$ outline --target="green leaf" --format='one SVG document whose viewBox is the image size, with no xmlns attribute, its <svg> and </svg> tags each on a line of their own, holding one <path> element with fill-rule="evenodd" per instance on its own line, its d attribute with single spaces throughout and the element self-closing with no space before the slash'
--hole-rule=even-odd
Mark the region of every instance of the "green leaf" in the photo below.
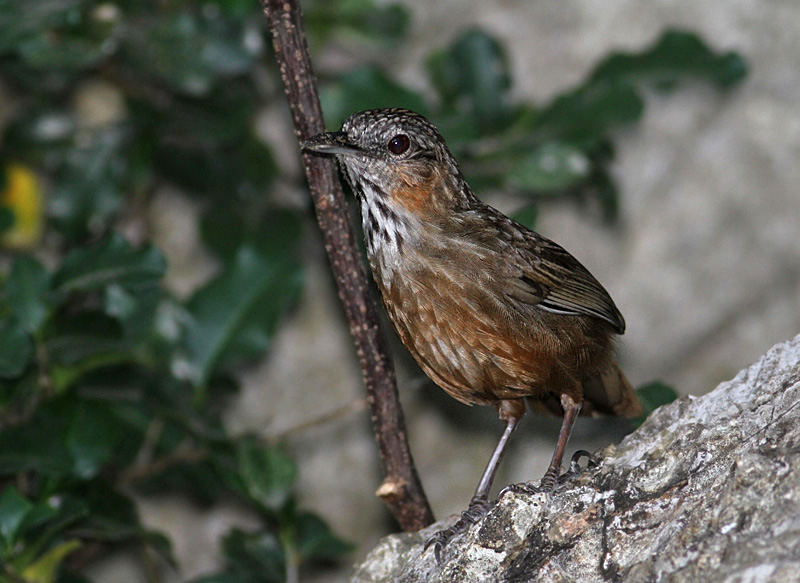
<svg viewBox="0 0 800 583">
<path fill-rule="evenodd" d="M 230 76 L 243 74 L 251 68 L 254 59 L 260 51 L 260 44 L 248 41 L 246 28 L 229 19 L 203 18 L 202 13 L 196 14 L 186 10 L 162 13 L 152 18 L 146 18 L 139 22 L 137 34 L 127 37 L 126 57 L 137 76 L 153 77 L 177 93 L 198 98 L 207 96 L 219 82 Z"/>
<path fill-rule="evenodd" d="M 44 70 L 67 71 L 79 71 L 98 64 L 107 56 L 101 42 L 80 35 L 60 34 L 43 34 L 29 38 L 23 41 L 16 47 L 17 52 L 27 65 L 34 69 Z"/>
<path fill-rule="evenodd" d="M 67 447 L 71 454 L 74 461 L 74 475 L 81 479 L 91 479 L 99 473 L 105 463 L 109 461 L 114 453 L 120 436 L 119 424 L 107 406 L 85 401 L 80 402 L 72 415 L 67 435 Z"/>
<path fill-rule="evenodd" d="M 480 29 L 471 29 L 462 34 L 444 51 L 433 55 L 428 62 L 429 73 L 446 107 L 459 110 L 465 113 L 464 118 L 472 120 L 482 130 L 492 129 L 505 122 L 509 114 L 508 97 L 511 81 L 507 57 L 501 43 Z"/>
<path fill-rule="evenodd" d="M 196 293 L 187 306 L 190 317 L 186 330 L 185 343 L 189 378 L 199 387 L 204 387 L 215 368 L 261 355 L 267 348 L 281 318 L 300 290 L 302 269 L 294 254 L 301 230 L 298 216 L 286 213 L 277 213 L 263 221 L 257 240 L 247 240 L 239 247 L 227 268 L 216 278 Z"/>
<path fill-rule="evenodd" d="M 129 290 L 118 284 L 111 284 L 106 288 L 104 296 L 104 312 L 117 320 L 122 324 L 125 337 L 133 347 L 147 340 L 154 330 L 156 314 L 163 296 L 162 291 L 157 287 L 136 291 Z"/>
<path fill-rule="evenodd" d="M 408 10 L 399 4 L 379 5 L 371 0 L 327 0 L 323 2 L 313 2 L 304 7 L 304 19 L 309 37 L 317 44 L 323 42 L 333 35 L 341 37 L 355 37 L 360 41 L 367 41 L 383 43 L 392 43 L 400 40 L 407 28 L 410 18 Z"/>
<path fill-rule="evenodd" d="M 267 531 L 250 534 L 234 528 L 225 538 L 223 542 L 223 551 L 230 570 L 239 577 L 234 581 L 248 583 L 282 583 L 286 579 L 285 552 L 274 533 Z"/>
<path fill-rule="evenodd" d="M 37 504 L 28 514 L 25 518 L 22 529 L 27 532 L 36 532 L 36 545 L 45 546 L 51 543 L 53 539 L 58 538 L 67 527 L 88 516 L 89 512 L 87 505 L 80 496 L 67 493 L 65 489 Z M 27 550 L 33 550 L 32 544 Z"/>
<path fill-rule="evenodd" d="M 11 209 L 5 206 L 0 205 L 0 234 L 10 229 L 14 226 L 16 219 L 14 213 Z"/>
<path fill-rule="evenodd" d="M 165 535 L 159 532 L 151 531 L 147 531 L 140 534 L 149 547 L 155 551 L 160 557 L 174 568 L 177 569 L 178 565 L 172 553 L 172 547 L 171 540 Z"/>
<path fill-rule="evenodd" d="M 608 132 L 619 127 L 637 120 L 641 117 L 644 107 L 644 102 L 630 85 L 618 83 L 604 83 L 580 87 L 555 99 L 550 105 L 543 109 L 535 120 L 532 133 L 537 141 L 557 141 L 591 145 L 597 141 L 604 139 Z"/>
<path fill-rule="evenodd" d="M 591 169 L 590 162 L 582 149 L 561 142 L 547 142 L 517 160 L 509 174 L 509 182 L 516 187 L 538 192 L 560 190 L 568 188 L 584 180 L 588 175 Z"/>
<path fill-rule="evenodd" d="M 530 204 L 512 213 L 511 218 L 528 228 L 534 231 L 538 216 L 538 207 L 534 204 Z"/>
<path fill-rule="evenodd" d="M 90 234 L 103 232 L 120 209 L 133 184 L 133 161 L 135 157 L 131 150 L 132 128 L 128 124 L 121 123 L 114 125 L 107 125 L 91 131 L 86 130 L 72 134 L 68 143 L 62 147 L 60 152 L 63 157 L 54 175 L 53 186 L 49 194 L 50 201 L 48 207 L 56 228 L 71 241 L 85 241 Z"/>
<path fill-rule="evenodd" d="M 87 520 L 82 526 L 82 533 L 87 537 L 112 542 L 124 542 L 142 535 L 144 531 L 140 523 L 136 507 L 132 499 L 113 487 L 108 481 L 96 479 L 89 482 L 85 490 L 85 499 L 89 506 L 89 514 Z"/>
<path fill-rule="evenodd" d="M 203 576 L 193 579 L 188 583 L 250 583 L 251 579 L 234 573 L 219 573 L 211 575 Z M 281 581 L 279 578 L 277 581 Z"/>
<path fill-rule="evenodd" d="M 132 349 L 119 322 L 98 311 L 87 310 L 74 315 L 62 314 L 47 329 L 46 351 L 50 361 L 49 374 L 54 390 L 58 392 L 65 390 L 80 378 L 89 373 L 113 365 L 134 363 L 144 357 Z"/>
<path fill-rule="evenodd" d="M 310 560 L 333 560 L 354 549 L 353 545 L 335 536 L 325 522 L 316 515 L 309 513 L 304 513 L 297 517 L 295 527 L 298 550 L 303 557 Z"/>
<path fill-rule="evenodd" d="M 6 1 L 0 2 L 0 55 L 18 48 L 21 42 L 44 35 L 44 30 L 51 27 L 61 26 L 68 22 L 70 15 L 74 15 L 76 10 L 79 10 L 82 0 L 39 0 L 35 2 L 20 2 Z"/>
<path fill-rule="evenodd" d="M 339 76 L 335 82 L 326 84 L 321 88 L 320 98 L 328 127 L 339 128 L 346 117 L 361 110 L 386 107 L 404 107 L 425 115 L 427 108 L 421 96 L 396 83 L 375 67 L 361 67 Z"/>
<path fill-rule="evenodd" d="M 611 223 L 617 219 L 619 214 L 619 194 L 617 186 L 613 179 L 607 166 L 597 163 L 589 179 L 588 188 L 592 190 L 600 204 L 603 220 L 608 223 Z"/>
<path fill-rule="evenodd" d="M 297 468 L 294 462 L 280 448 L 264 445 L 254 438 L 243 438 L 236 443 L 236 458 L 238 472 L 247 494 L 258 506 L 267 511 L 276 511 L 282 507 L 288 499 L 297 476 Z"/>
<path fill-rule="evenodd" d="M 120 234 L 112 233 L 101 243 L 90 248 L 76 249 L 69 253 L 54 278 L 54 287 L 67 293 L 79 291 L 84 292 L 95 291 L 112 284 L 117 284 L 126 288 L 135 290 L 146 287 L 157 286 L 166 269 L 166 263 L 162 254 L 153 245 L 147 245 L 139 249 L 134 248 Z"/>
<path fill-rule="evenodd" d="M 29 513 L 33 509 L 34 504 L 20 494 L 14 486 L 6 486 L 0 495 L 0 532 L 5 548 L 10 550 L 17 542 L 17 535 L 24 520 Z"/>
<path fill-rule="evenodd" d="M 55 583 L 58 567 L 66 556 L 81 547 L 81 542 L 76 539 L 70 539 L 50 549 L 33 563 L 29 565 L 23 570 L 22 575 L 25 581 L 31 583 Z"/>
<path fill-rule="evenodd" d="M 15 153 L 23 154 L 35 160 L 46 159 L 48 163 L 60 167 L 68 156 L 67 150 L 72 148 L 73 144 L 72 140 L 76 131 L 76 122 L 74 114 L 59 104 L 44 102 L 22 110 L 10 120 L 8 126 L 3 135 L 3 140 L 6 146 L 12 148 Z"/>
<path fill-rule="evenodd" d="M 227 144 L 209 144 L 207 138 L 195 139 L 192 135 L 176 144 L 166 141 L 160 144 L 156 151 L 158 169 L 166 176 L 190 191 L 215 195 L 224 198 L 224 204 L 230 205 L 233 201 L 262 192 L 268 187 L 276 174 L 276 168 L 270 149 L 250 133 L 237 135 L 235 139 L 237 143 L 235 147 L 231 147 Z M 231 128 L 235 131 L 241 128 Z"/>
<path fill-rule="evenodd" d="M 688 76 L 706 80 L 722 87 L 729 87 L 740 82 L 747 75 L 747 64 L 739 54 L 732 52 L 717 55 L 694 33 L 677 30 L 668 30 L 662 36 L 649 50 L 639 53 L 615 53 L 599 64 L 590 77 L 591 82 L 607 82 L 650 83 L 662 89 L 670 89 Z"/>
<path fill-rule="evenodd" d="M 56 366 L 71 366 L 98 355 L 110 354 L 127 351 L 127 346 L 124 341 L 122 331 L 118 322 L 100 312 L 88 311 L 74 315 L 65 315 L 54 321 L 47 331 L 48 339 L 46 347 L 51 363 Z"/>
<path fill-rule="evenodd" d="M 676 400 L 679 395 L 675 389 L 659 381 L 654 381 L 636 389 L 636 395 L 644 410 L 643 414 L 631 421 L 637 426 L 642 424 L 649 414 L 659 407 L 670 403 Z"/>
<path fill-rule="evenodd" d="M 46 318 L 49 311 L 48 305 L 45 299 L 45 294 L 49 290 L 50 274 L 39 262 L 29 256 L 20 256 L 14 262 L 5 283 L 5 293 L 12 312 L 25 330 L 31 333 L 39 329 Z"/>
<path fill-rule="evenodd" d="M 20 322 L 15 318 L 0 319 L 0 378 L 12 378 L 20 376 L 32 360 L 34 355 L 34 347 L 31 339 Z"/>
<path fill-rule="evenodd" d="M 45 476 L 62 476 L 71 472 L 72 468 L 71 457 L 65 446 L 65 414 L 59 398 L 40 406 L 35 415 L 26 424 L 9 427 L 0 432 L 0 475 L 7 476 L 20 472 L 33 471 Z M 44 440 L 41 436 L 48 436 Z"/>
</svg>

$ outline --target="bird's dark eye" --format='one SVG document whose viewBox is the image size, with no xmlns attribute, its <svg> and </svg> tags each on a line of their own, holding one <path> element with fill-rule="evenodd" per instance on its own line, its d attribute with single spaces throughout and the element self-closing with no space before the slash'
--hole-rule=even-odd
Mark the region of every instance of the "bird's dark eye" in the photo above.
<svg viewBox="0 0 800 583">
<path fill-rule="evenodd" d="M 388 149 L 392 154 L 397 155 L 401 155 L 409 149 L 411 143 L 409 137 L 404 134 L 398 134 L 389 140 L 387 145 Z"/>
</svg>

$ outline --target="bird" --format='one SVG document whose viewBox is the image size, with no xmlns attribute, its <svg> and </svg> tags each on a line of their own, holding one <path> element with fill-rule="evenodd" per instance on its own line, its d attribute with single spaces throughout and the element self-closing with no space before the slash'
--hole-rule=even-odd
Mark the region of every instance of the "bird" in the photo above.
<svg viewBox="0 0 800 583">
<path fill-rule="evenodd" d="M 552 491 L 559 478 L 562 460 L 571 431 L 580 412 L 632 418 L 642 412 L 635 393 L 615 359 L 614 337 L 625 332 L 625 320 L 606 290 L 578 260 L 556 243 L 518 223 L 475 196 L 439 131 L 426 117 L 404 108 L 382 108 L 358 112 L 345 119 L 340 131 L 321 133 L 306 140 L 301 149 L 311 154 L 334 156 L 359 202 L 368 263 L 389 318 L 400 340 L 427 376 L 452 397 L 466 405 L 492 405 L 506 426 L 464 514 L 455 526 L 429 538 L 438 553 L 451 538 L 485 515 L 490 507 L 489 494 L 507 443 L 527 410 L 553 412 L 564 416 L 551 462 L 536 491 Z"/>
</svg>

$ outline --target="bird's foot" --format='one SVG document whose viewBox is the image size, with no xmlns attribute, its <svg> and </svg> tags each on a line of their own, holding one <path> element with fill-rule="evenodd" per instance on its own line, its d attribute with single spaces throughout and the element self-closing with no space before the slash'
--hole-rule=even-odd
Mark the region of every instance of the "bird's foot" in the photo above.
<svg viewBox="0 0 800 583">
<path fill-rule="evenodd" d="M 433 545 L 436 562 L 441 564 L 441 552 L 449 541 L 456 536 L 465 532 L 472 525 L 480 521 L 488 512 L 493 504 L 489 502 L 486 496 L 475 496 L 470 501 L 468 508 L 464 511 L 458 521 L 452 526 L 444 530 L 437 532 L 426 541 L 424 549 L 426 550 Z"/>
<path fill-rule="evenodd" d="M 582 473 L 583 469 L 580 464 L 581 458 L 586 458 L 587 462 L 586 469 L 597 467 L 600 463 L 600 459 L 589 452 L 585 450 L 577 450 L 570 459 L 569 469 L 558 477 L 558 483 L 560 484 L 578 476 Z"/>
<path fill-rule="evenodd" d="M 498 500 L 506 494 L 510 492 L 526 494 L 547 493 L 551 493 L 554 489 L 556 485 L 562 484 L 578 476 L 582 471 L 580 460 L 585 457 L 587 460 L 587 468 L 591 467 L 595 467 L 599 464 L 599 460 L 592 454 L 584 450 L 577 450 L 571 458 L 569 468 L 566 472 L 559 474 L 559 469 L 554 467 L 550 467 L 538 484 L 531 482 L 527 482 L 516 484 L 511 484 L 502 489 L 498 496 Z"/>
</svg>

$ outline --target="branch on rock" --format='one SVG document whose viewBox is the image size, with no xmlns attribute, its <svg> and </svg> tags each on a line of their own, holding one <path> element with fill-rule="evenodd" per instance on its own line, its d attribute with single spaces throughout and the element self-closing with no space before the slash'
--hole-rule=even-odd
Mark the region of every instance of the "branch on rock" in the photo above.
<svg viewBox="0 0 800 583">
<path fill-rule="evenodd" d="M 423 551 L 424 542 L 432 533 L 453 523 L 455 516 L 418 533 L 386 537 L 357 570 L 353 583 L 393 583 L 492 581 L 502 582 L 625 581 L 796 581 L 800 568 L 800 337 L 774 347 L 757 362 L 703 397 L 685 397 L 654 412 L 634 434 L 600 452 L 602 463 L 556 489 L 552 495 L 506 495 L 484 520 L 444 549 L 441 565 L 437 565 L 431 550 Z"/>
</svg>

